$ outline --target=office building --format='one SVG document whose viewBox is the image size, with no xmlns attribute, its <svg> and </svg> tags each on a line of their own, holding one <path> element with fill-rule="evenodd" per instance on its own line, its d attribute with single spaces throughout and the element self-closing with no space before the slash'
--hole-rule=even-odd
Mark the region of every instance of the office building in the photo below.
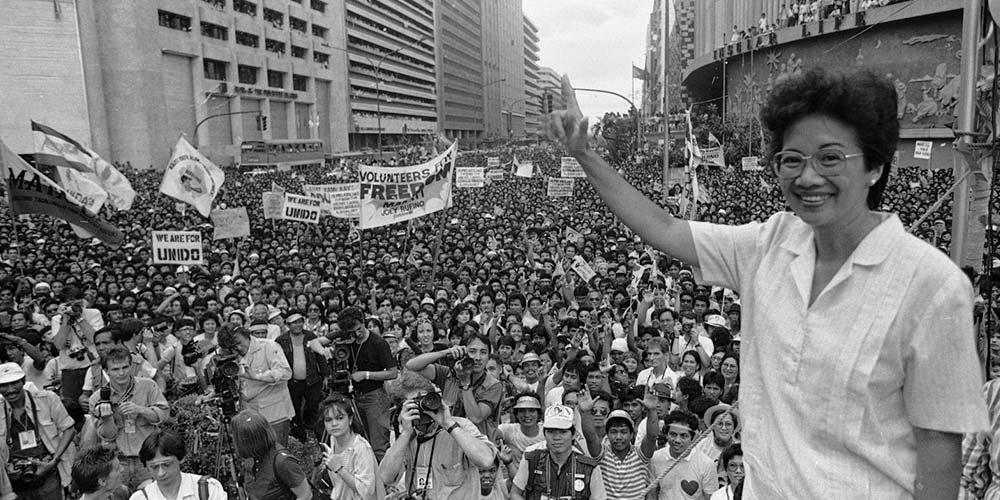
<svg viewBox="0 0 1000 500">
<path fill-rule="evenodd" d="M 504 139 L 524 136 L 526 92 L 524 74 L 524 20 L 521 0 L 482 0 L 483 57 L 484 77 L 485 82 L 501 81 L 495 84 L 484 87 L 484 114 L 485 134 L 488 139 Z"/>
<path fill-rule="evenodd" d="M 484 81 L 482 42 L 482 17 L 480 0 L 451 0 L 446 4 L 439 2 L 435 13 L 437 29 L 436 50 L 438 73 L 438 103 L 439 129 L 448 137 L 476 141 L 482 138 L 484 129 L 484 105 L 483 92 L 485 87 L 503 82 L 504 78 L 491 81 Z"/>
<path fill-rule="evenodd" d="M 347 49 L 349 53 L 349 88 L 351 119 L 350 141 L 352 150 L 377 147 L 380 137 L 383 146 L 393 146 L 412 143 L 438 131 L 438 99 L 437 62 L 435 54 L 435 8 L 433 0 L 346 0 L 346 13 Z"/>
<path fill-rule="evenodd" d="M 525 135 L 529 137 L 540 135 L 541 131 L 541 114 L 542 94 L 539 81 L 539 68 L 538 64 L 539 58 L 539 40 L 537 27 L 525 15 L 523 19 L 524 33 L 524 73 L 525 97 L 524 109 L 525 115 Z"/>
</svg>

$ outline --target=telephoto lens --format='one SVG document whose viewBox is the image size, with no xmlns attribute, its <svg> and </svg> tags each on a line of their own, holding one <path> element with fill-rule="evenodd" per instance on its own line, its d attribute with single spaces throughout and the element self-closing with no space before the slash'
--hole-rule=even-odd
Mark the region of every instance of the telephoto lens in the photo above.
<svg viewBox="0 0 1000 500">
<path fill-rule="evenodd" d="M 440 409 L 442 405 L 441 395 L 436 392 L 431 392 L 421 397 L 418 402 L 418 406 L 421 411 L 427 413 L 437 413 Z"/>
</svg>

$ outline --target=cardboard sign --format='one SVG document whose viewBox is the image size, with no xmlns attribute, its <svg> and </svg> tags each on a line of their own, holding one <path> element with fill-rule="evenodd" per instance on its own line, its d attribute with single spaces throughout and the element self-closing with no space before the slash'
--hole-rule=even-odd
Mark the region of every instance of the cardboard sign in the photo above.
<svg viewBox="0 0 1000 500">
<path fill-rule="evenodd" d="M 578 255 L 574 257 L 571 267 L 584 282 L 588 282 L 597 275 L 596 273 L 592 268 L 581 256 Z"/>
<path fill-rule="evenodd" d="M 742 157 L 741 162 L 743 171 L 760 171 L 764 170 L 764 166 L 760 164 L 759 158 L 756 156 L 749 156 L 745 157 Z"/>
<path fill-rule="evenodd" d="M 203 249 L 201 232 L 196 231 L 152 231 L 152 240 L 153 264 L 203 265 Z"/>
<path fill-rule="evenodd" d="M 552 197 L 569 197 L 573 195 L 573 189 L 574 179 L 570 178 L 564 178 L 550 177 L 548 181 L 547 192 L 547 196 Z"/>
<path fill-rule="evenodd" d="M 529 178 L 533 176 L 533 162 L 522 162 L 520 163 L 516 163 L 516 167 L 515 176 Z"/>
<path fill-rule="evenodd" d="M 916 141 L 915 144 L 913 156 L 915 159 L 919 159 L 930 160 L 933 147 L 933 141 Z"/>
<path fill-rule="evenodd" d="M 485 169 L 482 167 L 457 167 L 455 171 L 455 185 L 459 188 L 480 188 L 485 186 Z"/>
<path fill-rule="evenodd" d="M 302 196 L 285 193 L 284 198 L 284 208 L 282 212 L 282 219 L 317 224 L 319 220 L 321 200 L 310 196 Z"/>
<path fill-rule="evenodd" d="M 578 162 L 574 157 L 561 157 L 561 177 L 566 178 L 585 178 L 586 176 L 582 168 Z"/>
<path fill-rule="evenodd" d="M 500 158 L 498 157 L 488 157 L 487 160 L 487 167 L 493 168 L 494 167 L 499 167 L 501 163 L 500 162 Z"/>
<path fill-rule="evenodd" d="M 303 185 L 304 193 L 322 200 L 321 211 L 323 215 L 331 215 L 338 218 L 358 218 L 360 214 L 360 183 L 343 183 L 345 184 Z"/>
<path fill-rule="evenodd" d="M 284 206 L 284 192 L 264 192 L 262 195 L 262 204 L 265 219 L 281 219 Z"/>
<path fill-rule="evenodd" d="M 250 231 L 249 218 L 245 207 L 240 207 L 231 209 L 216 209 L 211 212 L 211 218 L 214 228 L 213 240 L 217 240 L 233 238 L 250 237 Z"/>
<path fill-rule="evenodd" d="M 504 174 L 503 170 L 495 169 L 486 172 L 486 178 L 491 182 L 498 182 L 504 180 Z"/>
</svg>

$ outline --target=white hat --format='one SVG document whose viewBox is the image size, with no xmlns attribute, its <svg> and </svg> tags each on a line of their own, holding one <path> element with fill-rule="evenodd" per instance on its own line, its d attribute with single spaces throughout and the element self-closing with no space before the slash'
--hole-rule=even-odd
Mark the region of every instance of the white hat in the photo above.
<svg viewBox="0 0 1000 500">
<path fill-rule="evenodd" d="M 627 339 L 621 338 L 617 338 L 612 341 L 611 346 L 611 351 L 629 352 Z"/>
<path fill-rule="evenodd" d="M 519 364 L 520 365 L 530 362 L 534 362 L 541 363 L 540 358 L 537 353 L 531 352 L 527 352 L 522 358 Z"/>
<path fill-rule="evenodd" d="M 713 314 L 705 317 L 704 324 L 715 327 L 728 328 L 725 319 L 721 315 Z"/>
<path fill-rule="evenodd" d="M 7 363 L 0 364 L 0 384 L 5 384 L 15 382 L 19 380 L 23 380 L 25 378 L 25 374 L 21 366 L 16 363 L 9 362 Z"/>
<path fill-rule="evenodd" d="M 561 404 L 556 404 L 547 408 L 544 415 L 543 429 L 547 429 L 568 430 L 572 428 L 574 424 L 573 410 L 569 407 Z"/>
<path fill-rule="evenodd" d="M 541 410 L 541 406 L 538 398 L 531 395 L 523 395 L 518 398 L 513 408 L 515 409 L 536 409 Z"/>
</svg>

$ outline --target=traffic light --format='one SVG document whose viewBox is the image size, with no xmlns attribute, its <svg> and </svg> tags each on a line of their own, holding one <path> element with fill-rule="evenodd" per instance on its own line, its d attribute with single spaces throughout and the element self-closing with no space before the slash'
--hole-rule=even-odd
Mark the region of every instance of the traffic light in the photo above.
<svg viewBox="0 0 1000 500">
<path fill-rule="evenodd" d="M 259 131 L 263 130 L 262 129 L 262 119 L 261 121 L 262 116 L 258 114 L 258 115 L 255 116 L 256 128 Z"/>
<path fill-rule="evenodd" d="M 268 130 L 268 117 L 266 116 L 261 116 L 261 130 L 265 131 Z"/>
</svg>

